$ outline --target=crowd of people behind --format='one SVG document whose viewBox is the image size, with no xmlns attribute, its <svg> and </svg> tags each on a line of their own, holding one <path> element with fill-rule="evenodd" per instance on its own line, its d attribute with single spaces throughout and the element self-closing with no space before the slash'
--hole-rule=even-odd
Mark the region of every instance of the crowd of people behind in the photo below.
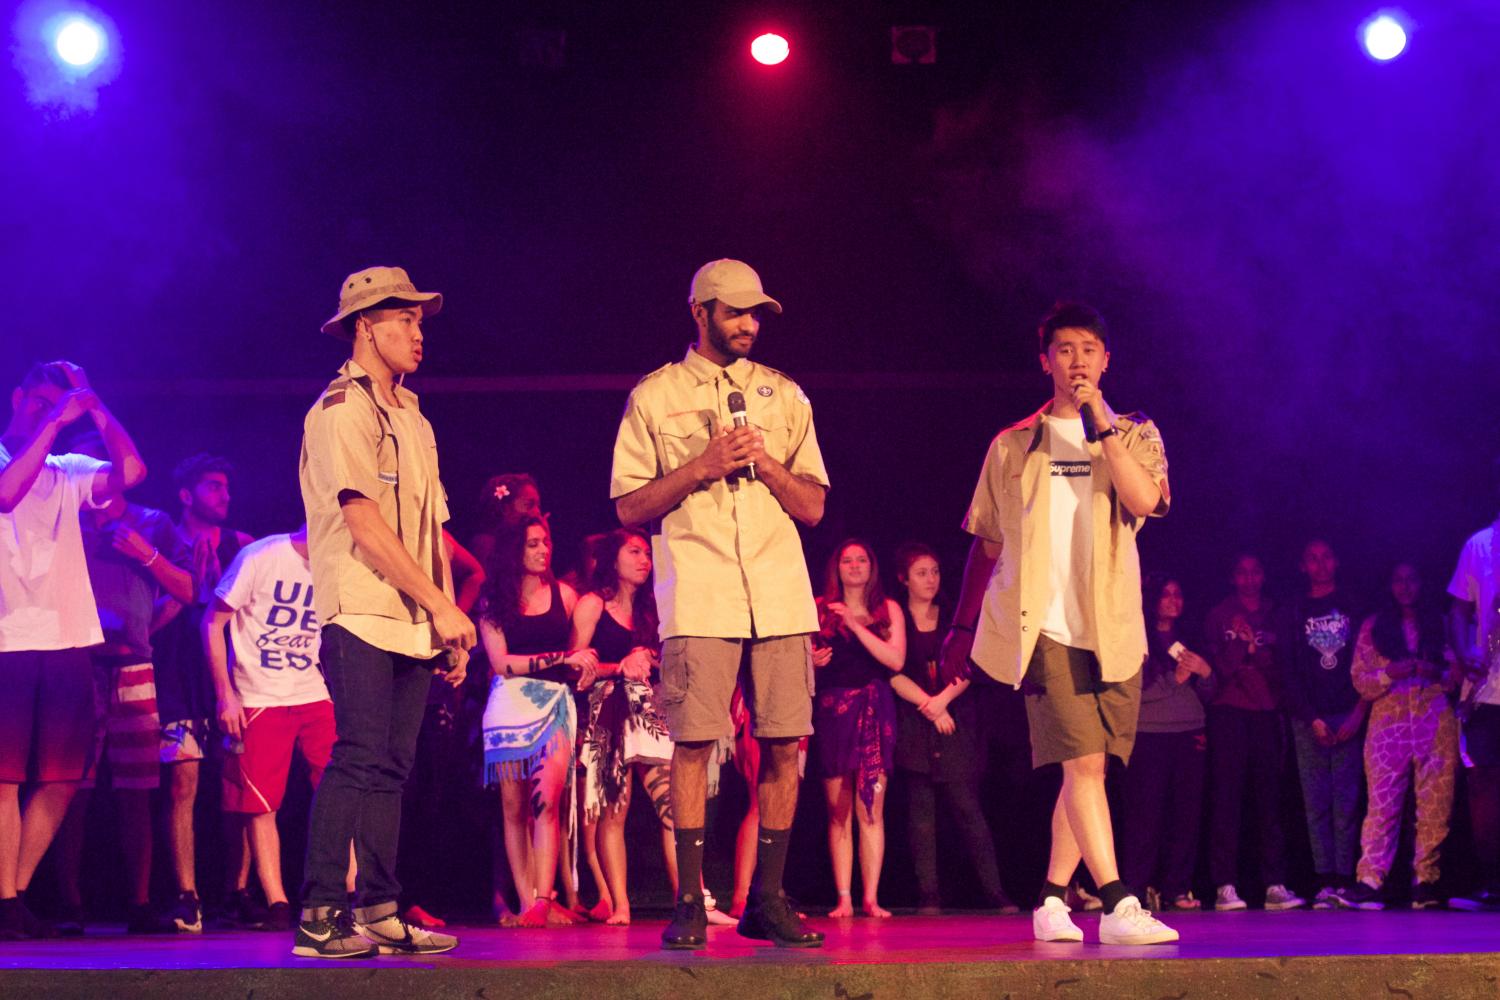
<svg viewBox="0 0 1500 1000">
<path fill-rule="evenodd" d="M 124 499 L 146 472 L 134 444 L 94 396 L 93 421 L 68 421 L 61 436 L 31 434 L 86 379 L 73 366 L 44 365 L 23 382 L 4 447 L 39 439 L 52 457 L 30 456 L 55 492 L 75 491 L 83 514 L 68 524 L 33 511 L 13 558 L 44 559 L 77 531 L 87 566 L 52 566 L 56 617 L 3 613 L 7 650 L 89 648 L 88 661 L 7 651 L 0 744 L 0 938 L 83 932 L 84 815 L 101 771 L 115 796 L 131 933 L 202 930 L 195 843 L 222 836 L 227 865 L 226 919 L 243 926 L 292 929 L 296 916 L 282 879 L 278 818 L 295 750 L 316 786 L 334 743 L 334 709 L 321 673 L 306 527 L 256 540 L 229 526 L 231 464 L 219 456 L 193 455 L 175 468 L 178 509 L 170 516 Z M 1121 780 L 1117 833 L 1123 880 L 1146 895 L 1151 909 L 1199 909 L 1193 889 L 1201 842 L 1216 910 L 1310 905 L 1374 910 L 1392 902 L 1473 909 L 1500 907 L 1500 763 L 1483 726 L 1461 747 L 1459 718 L 1500 712 L 1500 693 L 1468 676 L 1455 649 L 1493 582 L 1485 532 L 1467 546 L 1443 603 L 1408 561 L 1398 564 L 1368 607 L 1343 585 L 1332 545 L 1315 538 L 1301 551 L 1302 590 L 1279 607 L 1266 594 L 1262 559 L 1247 553 L 1233 560 L 1231 593 L 1191 628 L 1181 580 L 1148 571 L 1142 597 L 1148 635 L 1135 747 Z M 501 819 L 492 865 L 494 917 L 507 927 L 631 922 L 625 819 L 638 784 L 656 817 L 665 872 L 678 894 L 671 793 L 673 740 L 665 717 L 650 535 L 630 527 L 587 537 L 577 566 L 564 576 L 554 573 L 552 530 L 535 480 L 516 473 L 490 479 L 481 498 L 478 529 L 467 548 L 445 532 L 459 607 L 478 621 L 482 652 L 463 687 L 432 678 L 408 797 L 408 838 L 429 839 L 454 818 L 446 798 L 484 784 Z M 828 851 L 837 895 L 830 916 L 891 916 L 878 895 L 885 858 L 885 803 L 893 788 L 904 797 L 920 914 L 940 912 L 938 799 L 988 910 L 1012 912 L 979 790 L 988 727 L 1026 725 L 1009 686 L 944 667 L 939 647 L 953 619 L 936 550 L 916 541 L 895 550 L 889 597 L 875 549 L 855 538 L 835 549 L 817 586 L 818 631 L 813 637 L 814 735 L 799 745 L 799 763 L 819 779 L 826 803 Z M 740 827 L 727 915 L 703 886 L 711 921 L 731 922 L 745 909 L 754 864 L 760 744 L 752 738 L 745 691 L 731 699 L 734 737 L 718 740 L 710 764 L 710 797 L 726 764 L 745 776 L 750 805 Z M 1480 881 L 1449 901 L 1437 888 L 1460 773 L 1467 775 L 1468 817 Z M 1296 756 L 1316 884 L 1292 889 L 1281 805 L 1287 751 Z M 472 862 L 409 850 L 405 915 L 413 924 L 442 925 L 428 897 Z M 62 907 L 54 924 L 32 916 L 23 895 L 51 845 Z M 153 829 L 165 831 L 177 896 L 165 912 L 151 905 Z M 1410 892 L 1389 886 L 1411 788 L 1415 818 Z M 200 771 L 221 783 L 222 826 L 194 829 Z M 96 609 L 103 634 L 65 635 L 79 601 Z M 1240 842 L 1243 813 L 1253 818 L 1255 858 L 1247 865 Z M 598 901 L 581 900 L 580 857 Z M 1240 894 L 1240 871 L 1257 870 L 1260 884 Z M 161 823 L 153 823 L 151 796 L 160 789 Z"/>
</svg>

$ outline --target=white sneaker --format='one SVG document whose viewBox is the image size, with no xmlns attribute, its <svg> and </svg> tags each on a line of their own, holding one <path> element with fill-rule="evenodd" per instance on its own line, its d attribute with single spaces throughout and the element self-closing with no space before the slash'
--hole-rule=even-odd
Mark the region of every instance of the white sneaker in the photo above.
<svg viewBox="0 0 1500 1000">
<path fill-rule="evenodd" d="M 1239 897 L 1236 887 L 1232 884 L 1226 884 L 1218 887 L 1215 900 L 1215 911 L 1222 911 L 1243 910 L 1247 908 L 1247 904 Z"/>
<path fill-rule="evenodd" d="M 1100 922 L 1100 940 L 1102 944 L 1125 945 L 1145 945 L 1177 942 L 1180 934 L 1152 916 L 1150 912 L 1142 908 L 1137 897 L 1131 895 L 1124 898 L 1114 908 L 1113 912 L 1103 915 Z"/>
<path fill-rule="evenodd" d="M 1281 884 L 1275 884 L 1267 887 L 1264 907 L 1265 911 L 1281 911 L 1295 909 L 1305 906 L 1307 902 Z"/>
<path fill-rule="evenodd" d="M 1055 896 L 1049 896 L 1033 912 L 1033 929 L 1036 940 L 1047 942 L 1083 942 L 1083 933 L 1070 917 L 1070 908 Z"/>
</svg>

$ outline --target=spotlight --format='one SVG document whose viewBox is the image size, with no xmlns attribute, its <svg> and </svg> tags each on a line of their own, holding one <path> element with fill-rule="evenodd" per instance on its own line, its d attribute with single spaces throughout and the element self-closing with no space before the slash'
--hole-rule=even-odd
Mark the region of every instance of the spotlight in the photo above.
<svg viewBox="0 0 1500 1000">
<path fill-rule="evenodd" d="M 1360 40 L 1365 51 L 1370 58 L 1383 62 L 1393 60 L 1404 52 L 1408 41 L 1407 29 L 1398 16 L 1391 12 L 1382 12 L 1372 17 L 1360 27 Z"/>
<path fill-rule="evenodd" d="M 783 36 L 773 33 L 767 33 L 759 36 L 751 42 L 751 53 L 753 58 L 762 65 L 771 66 L 777 65 L 785 61 L 789 55 L 789 43 Z"/>
<path fill-rule="evenodd" d="M 82 15 L 70 15 L 61 21 L 53 37 L 53 51 L 62 62 L 76 70 L 86 71 L 98 63 L 104 54 L 107 42 L 105 32 L 97 23 Z"/>
</svg>

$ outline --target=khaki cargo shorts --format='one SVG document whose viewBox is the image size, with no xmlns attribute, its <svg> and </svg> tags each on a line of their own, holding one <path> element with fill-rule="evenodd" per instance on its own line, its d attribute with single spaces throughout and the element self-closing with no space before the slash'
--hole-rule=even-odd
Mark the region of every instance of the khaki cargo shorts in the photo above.
<svg viewBox="0 0 1500 1000">
<path fill-rule="evenodd" d="M 800 635 L 745 639 L 698 637 L 674 637 L 666 640 L 662 651 L 661 684 L 658 706 L 666 716 L 674 742 L 704 742 L 733 737 L 734 731 L 730 713 L 732 695 L 747 660 L 745 700 L 751 711 L 753 735 L 758 738 L 798 738 L 812 734 L 813 673 L 810 636 Z"/>
<path fill-rule="evenodd" d="M 1141 673 L 1123 682 L 1103 683 L 1097 658 L 1091 651 L 1065 646 L 1043 635 L 1039 638 L 1021 685 L 1029 724 L 1034 768 L 1102 752 L 1117 756 L 1127 764 L 1134 745 L 1141 698 Z"/>
</svg>

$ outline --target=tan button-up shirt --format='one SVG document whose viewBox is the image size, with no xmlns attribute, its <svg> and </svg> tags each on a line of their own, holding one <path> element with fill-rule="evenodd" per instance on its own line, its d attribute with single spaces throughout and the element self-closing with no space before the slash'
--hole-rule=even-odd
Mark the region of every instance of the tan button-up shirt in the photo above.
<svg viewBox="0 0 1500 1000">
<path fill-rule="evenodd" d="M 651 528 L 661 635 L 735 638 L 784 636 L 817 631 L 816 609 L 799 536 L 793 521 L 762 482 L 720 480 L 693 492 Z M 780 372 L 741 358 L 723 369 L 690 348 L 683 362 L 668 365 L 645 377 L 632 391 L 621 422 L 614 451 L 610 496 L 616 500 L 689 463 L 706 449 L 712 433 L 730 421 L 726 400 L 731 391 L 745 396 L 748 421 L 764 433 L 766 453 L 794 474 L 827 486 L 828 479 L 816 437 L 809 399 L 794 382 Z"/>
<path fill-rule="evenodd" d="M 427 660 L 443 648 L 427 610 L 385 580 L 356 545 L 343 516 L 338 496 L 347 489 L 376 502 L 383 518 L 424 573 L 452 597 L 441 527 L 450 517 L 439 475 L 436 444 L 431 426 L 419 410 L 417 396 L 402 386 L 394 387 L 400 407 L 388 408 L 379 400 L 369 374 L 351 359 L 306 415 L 299 470 L 301 490 L 308 523 L 315 610 L 321 622 L 341 626 L 369 644 L 390 652 Z"/>
<path fill-rule="evenodd" d="M 1035 414 L 999 433 L 990 445 L 963 528 L 970 533 L 1003 546 L 987 587 L 973 645 L 972 659 L 995 680 L 1019 686 L 1034 649 L 1049 598 L 1051 457 L 1046 451 L 1046 426 L 1053 405 L 1051 401 Z M 1088 558 L 1076 546 L 1073 573 L 1086 575 L 1092 600 L 1086 603 L 1104 682 L 1129 680 L 1141 667 L 1147 649 L 1136 535 L 1143 522 L 1122 505 L 1111 482 L 1101 442 L 1088 444 L 1091 461 L 1093 545 Z M 1146 469 L 1161 490 L 1161 500 L 1150 516 L 1164 516 L 1170 504 L 1165 448 L 1154 424 L 1142 415 L 1112 416 L 1123 447 Z"/>
</svg>

